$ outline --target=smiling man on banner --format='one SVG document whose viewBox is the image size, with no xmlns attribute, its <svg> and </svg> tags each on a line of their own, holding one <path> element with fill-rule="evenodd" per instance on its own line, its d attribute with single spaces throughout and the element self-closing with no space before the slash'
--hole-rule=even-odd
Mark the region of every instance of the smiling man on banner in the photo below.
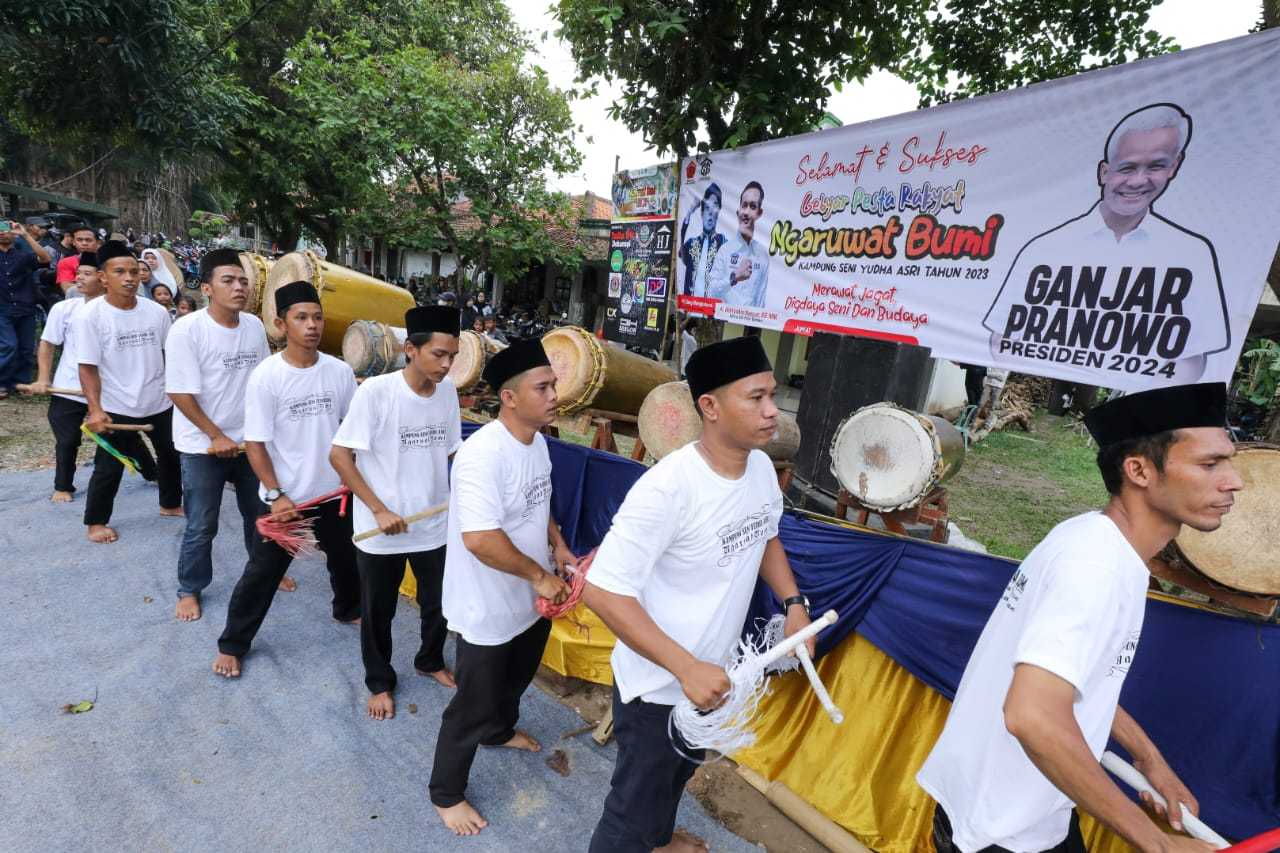
<svg viewBox="0 0 1280 853">
<path fill-rule="evenodd" d="M 703 297 L 708 295 L 710 275 L 719 252 L 726 242 L 725 236 L 715 231 L 722 206 L 722 191 L 714 181 L 704 191 L 701 201 L 692 207 L 683 220 L 681 228 L 681 259 L 685 273 L 682 291 L 684 295 Z M 695 211 L 700 211 L 702 220 L 702 232 L 695 237 L 684 238 Z"/>
<path fill-rule="evenodd" d="M 706 295 L 734 306 L 763 307 L 767 290 L 769 257 L 768 248 L 764 243 L 754 240 L 755 227 L 763 212 L 764 190 L 760 183 L 753 180 L 746 184 L 741 194 L 737 216 L 738 233 L 722 247 L 717 255 L 708 283 L 709 289 Z"/>
<path fill-rule="evenodd" d="M 1122 118 L 1109 134 L 1097 174 L 1102 197 L 1085 213 L 1033 238 L 1020 251 L 985 319 L 995 363 L 1035 372 L 1036 365 L 1067 365 L 1115 371 L 1114 387 L 1131 387 L 1152 382 L 1143 376 L 1191 382 L 1202 376 L 1207 356 L 1230 346 L 1230 328 L 1216 254 L 1211 241 L 1159 215 L 1152 207 L 1180 171 L 1192 130 L 1191 118 L 1176 104 L 1148 104 Z"/>
</svg>

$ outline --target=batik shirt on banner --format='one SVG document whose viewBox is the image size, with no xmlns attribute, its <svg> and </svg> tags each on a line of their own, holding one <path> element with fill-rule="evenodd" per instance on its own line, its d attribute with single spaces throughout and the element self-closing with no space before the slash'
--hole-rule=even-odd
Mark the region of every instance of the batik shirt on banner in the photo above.
<svg viewBox="0 0 1280 853">
<path fill-rule="evenodd" d="M 660 460 L 632 486 L 594 560 L 589 575 L 590 582 L 603 590 L 635 598 L 663 631 L 698 660 L 726 664 L 741 634 L 767 542 L 777 536 L 783 501 L 772 462 L 762 451 L 751 451 L 744 475 L 733 481 L 714 473 L 694 444 L 689 444 Z M 674 704 L 684 695 L 676 677 L 618 641 L 611 657 L 614 679 L 624 703 L 639 697 L 651 703 Z"/>
<path fill-rule="evenodd" d="M 351 368 L 342 361 L 323 353 L 318 353 L 318 361 L 309 368 L 295 368 L 284 361 L 283 353 L 277 353 L 261 363 L 250 376 L 246 394 L 244 439 L 265 444 L 280 486 L 295 504 L 338 489 L 341 485 L 339 477 L 329 462 L 328 454 L 340 421 L 346 415 L 357 386 Z M 267 489 L 260 485 L 259 496 L 265 503 Z"/>
<path fill-rule="evenodd" d="M 357 468 L 370 488 L 390 511 L 405 517 L 449 501 L 449 457 L 461 447 L 461 419 L 456 388 L 448 378 L 435 386 L 431 395 L 424 398 L 408 386 L 403 370 L 366 379 L 357 389 L 349 410 L 332 443 L 355 451 Z M 357 548 L 371 554 L 406 554 L 435 549 L 446 544 L 448 514 L 443 513 L 411 524 L 407 532 L 391 536 L 378 536 L 356 543 Z M 370 508 L 356 496 L 354 502 L 354 525 L 358 532 L 379 527 Z"/>
<path fill-rule="evenodd" d="M 1138 645 L 1144 618 L 1148 572 L 1144 563 L 1110 519 L 1094 511 L 1060 523 L 1024 560 L 997 604 L 967 664 L 943 732 L 916 780 L 947 811 L 959 849 L 976 850 L 994 845 L 1013 850 L 1048 850 L 1067 838 L 1072 802 L 1037 769 L 1005 725 L 1003 707 L 1017 664 L 1030 664 L 1050 672 L 1075 686 L 1074 717 L 1095 758 L 1100 758 L 1109 736 L 1122 687 Z"/>
</svg>

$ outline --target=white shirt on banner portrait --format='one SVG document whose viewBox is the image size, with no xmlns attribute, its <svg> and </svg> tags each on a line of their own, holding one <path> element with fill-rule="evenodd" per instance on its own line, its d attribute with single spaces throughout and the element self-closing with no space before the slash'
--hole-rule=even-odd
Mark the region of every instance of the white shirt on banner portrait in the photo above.
<svg viewBox="0 0 1280 853">
<path fill-rule="evenodd" d="M 248 380 L 253 370 L 270 355 L 263 325 L 259 317 L 241 311 L 236 328 L 227 328 L 216 322 L 205 307 L 174 322 L 166 343 L 166 393 L 193 394 L 202 411 L 232 441 L 238 444 L 244 439 L 245 397 Z M 204 455 L 210 443 L 209 438 L 175 406 L 173 417 L 173 442 L 179 452 Z"/>
<path fill-rule="evenodd" d="M 66 298 L 54 304 L 48 314 L 40 339 L 62 349 L 53 378 L 53 387 L 62 388 L 80 388 L 80 381 L 78 371 L 79 361 L 75 347 L 74 317 L 86 304 L 83 297 L 68 294 Z M 82 404 L 86 403 L 85 397 L 67 394 L 56 394 L 56 396 Z"/>
<path fill-rule="evenodd" d="M 1169 362 L 1211 354 L 1230 345 L 1230 327 L 1217 262 L 1210 242 L 1148 211 L 1136 228 L 1118 239 L 1102 217 L 1100 203 L 1085 214 L 1029 241 L 1020 252 L 983 322 L 988 331 L 1011 342 L 1025 342 L 1111 355 L 1135 356 Z M 1020 357 L 1002 342 L 994 348 L 1001 363 L 1024 366 L 1035 358 Z"/>
<path fill-rule="evenodd" d="M 154 415 L 172 407 L 164 387 L 164 346 L 172 321 L 167 310 L 148 299 L 138 299 L 133 309 L 119 309 L 107 302 L 105 297 L 98 297 L 76 312 L 74 331 L 79 363 L 97 366 L 101 382 L 100 404 L 106 412 L 140 418 Z"/>
<path fill-rule="evenodd" d="M 725 665 L 741 636 L 767 542 L 777 536 L 783 501 L 772 461 L 759 449 L 750 452 L 745 473 L 734 481 L 713 472 L 693 443 L 673 452 L 649 469 L 630 489 L 592 563 L 589 580 L 604 591 L 636 598 L 658 627 L 697 659 Z M 674 705 L 684 694 L 674 675 L 617 641 L 610 662 L 623 703 L 639 697 L 647 702 Z"/>
<path fill-rule="evenodd" d="M 495 419 L 477 430 L 458 449 L 453 465 L 445 570 L 442 594 L 442 610 L 450 628 L 474 645 L 501 645 L 522 633 L 541 618 L 535 606 L 536 595 L 530 582 L 482 564 L 466 547 L 461 536 L 466 533 L 501 530 L 521 553 L 550 570 L 549 522 L 552 489 L 551 464 L 545 439 L 539 432 L 527 446 L 514 437 L 503 423 Z"/>
<path fill-rule="evenodd" d="M 418 394 L 408 384 L 402 371 L 367 378 L 358 388 L 332 443 L 356 451 L 356 465 L 369 487 L 391 512 L 406 517 L 449 501 L 449 459 L 461 446 L 461 419 L 456 388 L 448 378 L 437 384 L 428 398 Z M 357 548 L 369 554 L 418 553 L 446 545 L 448 515 L 444 513 L 410 524 L 407 532 L 393 536 L 378 536 L 355 543 Z M 355 530 L 360 531 L 378 528 L 373 512 L 358 496 L 353 496 Z"/>
<path fill-rule="evenodd" d="M 318 353 L 318 361 L 309 368 L 297 368 L 287 363 L 280 352 L 264 360 L 251 374 L 246 391 L 244 439 L 265 444 L 280 486 L 296 505 L 341 487 L 340 477 L 329 463 L 328 454 L 340 421 L 346 415 L 357 386 L 351 368 L 342 361 L 323 353 Z M 260 484 L 259 497 L 265 504 L 267 489 Z"/>
<path fill-rule="evenodd" d="M 748 307 L 764 307 L 768 281 L 769 257 L 767 247 L 758 240 L 745 241 L 736 233 L 718 252 L 709 280 L 710 289 L 706 296 L 721 300 L 729 305 Z M 734 282 L 733 276 L 744 259 L 749 260 L 751 270 L 747 279 Z"/>
<path fill-rule="evenodd" d="M 1107 744 L 1124 680 L 1140 639 L 1149 574 L 1144 563 L 1110 519 L 1095 511 L 1062 522 L 1028 555 L 1010 581 L 988 621 L 967 664 L 942 733 L 916 780 L 943 807 L 953 827 L 955 843 L 966 852 L 994 845 L 1014 850 L 1049 850 L 1067 837 L 1073 803 L 1040 772 L 1005 726 L 1003 707 L 1017 664 L 1030 664 L 1051 672 L 1075 686 L 1074 717 L 1095 758 L 1100 758 Z"/>
</svg>

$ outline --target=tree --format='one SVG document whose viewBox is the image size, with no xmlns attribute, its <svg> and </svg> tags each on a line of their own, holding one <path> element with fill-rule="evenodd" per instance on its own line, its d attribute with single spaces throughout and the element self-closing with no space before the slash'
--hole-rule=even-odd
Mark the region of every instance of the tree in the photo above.
<svg viewBox="0 0 1280 853">
<path fill-rule="evenodd" d="M 662 152 L 683 156 L 699 148 L 699 133 L 706 133 L 702 147 L 716 150 L 807 132 L 820 121 L 831 89 L 881 70 L 893 71 L 918 86 L 922 107 L 944 100 L 986 93 L 1156 54 L 1172 48 L 1172 43 L 1145 28 L 1148 13 L 1158 0 L 1076 0 L 1067 4 L 1029 0 L 949 0 L 946 4 L 904 0 L 833 0 L 819 4 L 796 0 L 560 0 L 554 9 L 584 83 L 607 78 L 621 82 L 624 91 L 609 113 Z"/>
</svg>

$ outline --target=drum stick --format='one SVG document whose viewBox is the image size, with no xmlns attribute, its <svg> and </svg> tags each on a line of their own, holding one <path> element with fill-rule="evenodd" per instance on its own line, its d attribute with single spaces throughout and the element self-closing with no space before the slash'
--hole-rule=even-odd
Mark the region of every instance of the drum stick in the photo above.
<svg viewBox="0 0 1280 853">
<path fill-rule="evenodd" d="M 806 644 L 802 643 L 796 647 L 796 653 L 813 689 L 824 709 L 834 724 L 839 725 L 845 720 L 843 714 L 833 701 L 818 675 L 813 663 Z"/>
<path fill-rule="evenodd" d="M 77 396 L 83 396 L 81 389 L 50 387 L 44 393 L 51 394 L 67 394 Z M 29 384 L 18 384 L 14 386 L 19 392 L 26 393 L 32 393 L 33 386 Z"/>
<path fill-rule="evenodd" d="M 124 424 L 108 423 L 104 429 L 106 431 L 143 432 L 152 432 L 154 427 L 150 424 Z"/>
<path fill-rule="evenodd" d="M 411 524 L 439 514 L 448 510 L 448 503 L 446 502 L 420 512 L 404 517 L 405 524 Z M 382 534 L 382 529 L 375 528 L 370 530 L 364 531 L 353 536 L 353 542 L 357 542 L 366 540 Z"/>
<path fill-rule="evenodd" d="M 838 618 L 836 611 L 828 610 L 820 617 L 809 625 L 787 638 L 763 654 L 757 662 L 758 667 L 763 671 L 771 664 L 785 656 L 826 627 L 835 623 Z"/>
<path fill-rule="evenodd" d="M 1269 853 L 1280 848 L 1280 827 L 1237 843 L 1227 849 L 1228 853 Z"/>
<path fill-rule="evenodd" d="M 1110 751 L 1105 751 L 1101 759 L 1101 765 L 1136 791 L 1148 793 L 1158 805 L 1167 809 L 1167 803 L 1164 797 L 1155 789 L 1141 772 Z M 1182 815 L 1182 822 L 1187 835 L 1210 844 L 1220 851 L 1230 846 L 1229 842 L 1210 828 L 1188 810 L 1185 804 L 1180 804 Z"/>
<path fill-rule="evenodd" d="M 236 452 L 241 453 L 245 452 L 245 445 L 242 443 L 236 445 Z M 206 454 L 212 455 L 214 452 L 212 445 L 206 449 Z"/>
</svg>

